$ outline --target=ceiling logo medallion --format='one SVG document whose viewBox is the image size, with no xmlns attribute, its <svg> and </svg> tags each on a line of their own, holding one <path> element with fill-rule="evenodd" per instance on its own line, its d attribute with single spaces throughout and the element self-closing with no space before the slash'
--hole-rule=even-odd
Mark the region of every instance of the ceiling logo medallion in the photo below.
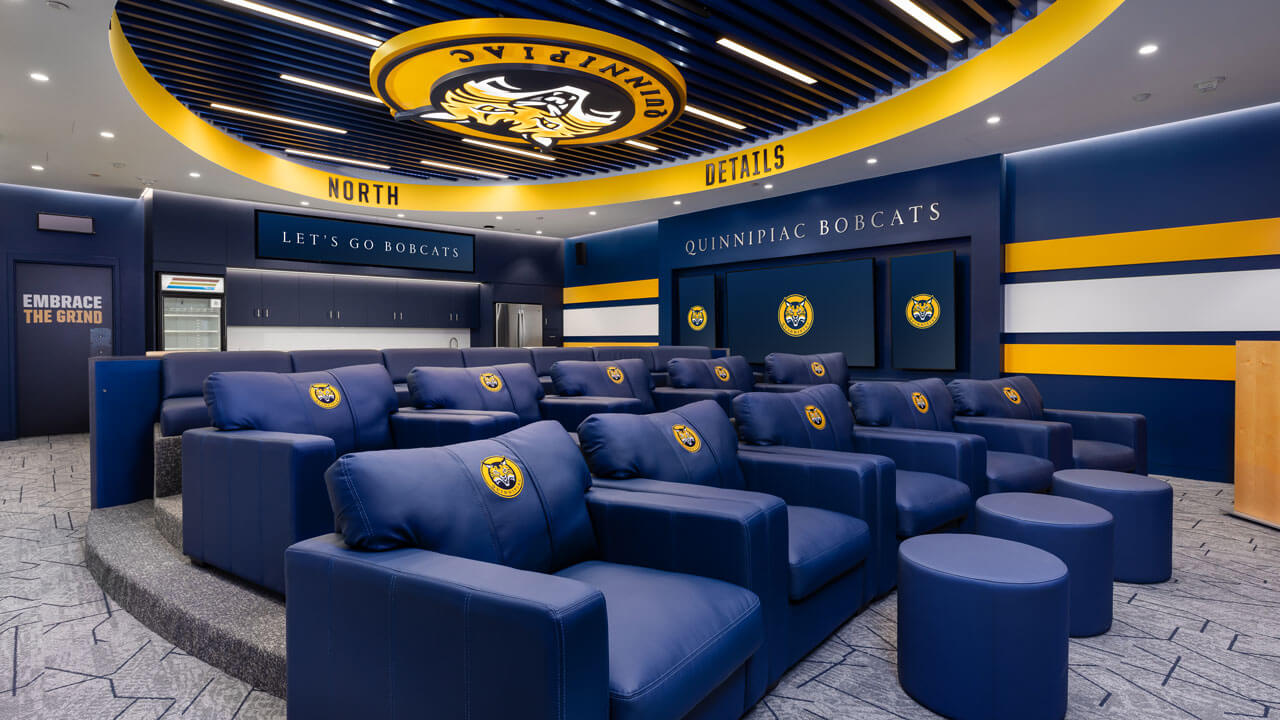
<svg viewBox="0 0 1280 720">
<path fill-rule="evenodd" d="M 613 144 L 654 132 L 674 121 L 684 107 L 686 88 L 680 72 L 661 55 L 625 38 L 580 26 L 548 21 L 501 18 L 481 18 L 446 22 L 420 27 L 393 37 L 376 50 L 370 62 L 371 87 L 398 119 L 423 123 L 473 137 L 548 149 L 558 145 Z"/>
</svg>

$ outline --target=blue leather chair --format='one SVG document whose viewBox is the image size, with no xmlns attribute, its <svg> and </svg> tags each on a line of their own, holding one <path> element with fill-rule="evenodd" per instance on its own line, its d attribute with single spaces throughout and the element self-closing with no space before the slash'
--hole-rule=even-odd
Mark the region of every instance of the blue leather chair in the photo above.
<svg viewBox="0 0 1280 720">
<path fill-rule="evenodd" d="M 161 435 L 166 436 L 181 436 L 185 430 L 210 426 L 209 412 L 203 397 L 203 383 L 211 373 L 219 371 L 261 371 L 287 373 L 292 371 L 292 362 L 288 353 L 276 351 L 239 351 L 235 352 L 191 352 L 167 353 L 161 360 L 162 384 L 162 400 L 159 419 Z"/>
<path fill-rule="evenodd" d="M 741 393 L 752 391 L 754 384 L 754 374 L 744 356 L 731 356 L 717 359 L 672 358 L 666 365 L 669 382 L 669 387 L 657 387 L 652 392 L 657 410 L 670 410 L 692 402 L 707 399 L 716 401 L 728 415 L 732 413 L 732 399 Z"/>
<path fill-rule="evenodd" d="M 766 622 L 767 684 L 771 684 L 878 594 L 885 594 L 894 586 L 896 552 L 893 465 L 885 459 L 851 454 L 813 458 L 774 454 L 739 448 L 736 433 L 725 412 L 712 400 L 702 400 L 671 411 L 644 415 L 591 415 L 579 428 L 580 443 L 598 487 L 740 502 L 758 506 L 772 525 L 767 551 L 771 558 L 768 572 L 757 575 L 748 587 L 760 597 Z M 786 502 L 785 513 L 777 510 L 776 497 Z M 767 685 L 758 682 L 752 686 L 762 695 Z"/>
<path fill-rule="evenodd" d="M 844 391 L 848 388 L 848 369 L 845 355 L 841 352 L 825 353 L 806 355 L 774 352 L 765 357 L 765 382 L 757 385 L 755 390 L 773 392 L 789 392 L 813 385 L 824 384 L 832 384 Z"/>
<path fill-rule="evenodd" d="M 293 372 L 311 372 L 329 370 L 342 367 L 371 364 L 381 364 L 383 360 L 381 352 L 377 350 L 365 349 L 318 349 L 316 350 L 296 350 L 291 352 Z"/>
<path fill-rule="evenodd" d="M 428 420 L 397 411 L 396 395 L 386 370 L 380 363 L 307 373 L 215 372 L 205 381 L 205 398 L 214 428 L 190 429 L 183 434 L 183 551 L 196 562 L 210 565 L 277 592 L 284 592 L 284 550 L 296 541 L 333 531 L 333 516 L 321 478 L 334 459 L 351 451 L 398 447 L 416 447 L 432 438 Z"/>
<path fill-rule="evenodd" d="M 558 361 L 551 367 L 551 376 L 556 394 L 560 399 L 553 403 L 543 403 L 542 408 L 544 417 L 558 421 L 568 432 L 574 432 L 585 418 L 597 412 L 630 413 L 640 414 L 654 412 L 655 406 L 652 395 L 653 380 L 643 361 L 633 358 L 610 361 Z"/>
<path fill-rule="evenodd" d="M 502 347 L 475 347 L 461 350 L 466 367 L 493 366 L 491 365 L 522 363 L 532 365 L 533 359 L 530 350 L 526 348 Z"/>
<path fill-rule="evenodd" d="M 1032 454 L 1049 459 L 1057 470 L 1077 468 L 1119 471 L 1145 475 L 1147 471 L 1147 433 L 1145 416 L 1136 414 L 1046 409 L 1034 383 L 1024 375 L 988 380 L 956 379 L 948 385 L 955 404 L 955 424 L 958 431 L 984 435 L 990 448 L 1002 451 Z"/>
<path fill-rule="evenodd" d="M 924 380 L 901 382 L 854 382 L 849 393 L 856 423 L 860 426 L 882 427 L 953 433 L 956 429 L 953 422 L 954 409 L 950 392 L 941 379 L 930 378 Z M 1004 492 L 1049 492 L 1055 466 L 1047 459 L 1024 453 L 1004 452 L 988 449 L 983 460 L 987 482 L 980 494 Z"/>
<path fill-rule="evenodd" d="M 391 377 L 396 390 L 398 403 L 402 407 L 410 405 L 411 401 L 407 377 L 412 368 L 423 366 L 440 367 L 464 367 L 462 352 L 459 348 L 396 348 L 382 350 L 383 363 Z"/>
<path fill-rule="evenodd" d="M 764 632 L 759 599 L 745 587 L 753 572 L 752 539 L 764 531 L 765 518 L 749 504 L 594 488 L 579 449 L 555 423 L 541 421 L 494 439 L 439 448 L 355 453 L 342 458 L 326 473 L 340 533 L 301 542 L 288 549 L 287 659 L 289 716 L 314 720 L 422 716 L 479 720 L 560 720 L 670 718 L 736 719 L 746 710 L 745 665 L 762 644 Z"/>
<path fill-rule="evenodd" d="M 533 366 L 545 393 L 549 395 L 554 393 L 554 388 L 550 375 L 550 370 L 554 363 L 563 360 L 572 360 L 589 361 L 594 360 L 594 354 L 592 349 L 587 347 L 536 347 L 529 349 L 533 360 Z"/>
<path fill-rule="evenodd" d="M 651 373 L 653 373 L 656 387 L 664 387 L 669 385 L 669 364 L 671 360 L 679 358 L 711 360 L 711 348 L 699 345 L 689 346 L 672 345 L 668 346 L 661 345 L 650 348 L 652 359 Z"/>
<path fill-rule="evenodd" d="M 980 438 L 966 435 L 869 427 L 854 428 L 853 415 L 843 390 L 825 383 L 790 393 L 746 393 L 734 399 L 738 431 L 743 442 L 773 452 L 797 453 L 807 457 L 822 457 L 831 453 L 855 452 L 886 456 L 896 464 L 897 537 L 905 538 L 960 526 L 970 528 L 973 502 L 984 493 L 987 483 L 982 461 L 986 449 Z"/>
<path fill-rule="evenodd" d="M 653 375 L 653 381 L 650 387 L 657 387 L 659 378 L 656 374 L 659 369 L 665 370 L 665 366 L 659 368 L 655 362 L 653 353 L 654 347 L 613 346 L 593 347 L 593 354 L 594 360 L 602 362 L 613 362 L 630 359 L 640 360 L 644 364 L 646 371 Z"/>
</svg>

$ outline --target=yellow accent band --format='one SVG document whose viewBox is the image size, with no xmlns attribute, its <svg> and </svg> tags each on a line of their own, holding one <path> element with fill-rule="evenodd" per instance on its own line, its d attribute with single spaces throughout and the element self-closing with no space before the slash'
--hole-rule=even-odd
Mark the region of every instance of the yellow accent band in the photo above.
<svg viewBox="0 0 1280 720">
<path fill-rule="evenodd" d="M 1003 348 L 1003 367 L 1005 373 L 1210 380 L 1234 381 L 1235 377 L 1235 347 L 1231 345 L 1167 345 L 1005 344 Z"/>
<path fill-rule="evenodd" d="M 568 304 L 646 299 L 659 297 L 659 282 L 657 278 L 582 286 L 564 288 L 563 303 Z"/>
<path fill-rule="evenodd" d="M 1261 219 L 1130 232 L 1014 243 L 1005 246 L 1005 273 L 1019 272 L 1242 257 L 1280 254 L 1280 218 Z"/>
<path fill-rule="evenodd" d="M 597 347 L 651 347 L 658 346 L 659 342 L 564 342 L 562 347 L 588 347 L 592 348 Z"/>
<path fill-rule="evenodd" d="M 855 152 L 924 127 L 983 102 L 1023 80 L 1063 53 L 1105 20 L 1125 0 L 1058 0 L 1021 28 L 976 57 L 921 84 L 848 115 L 777 140 L 747 146 L 713 158 L 590 179 L 522 185 L 470 185 L 393 182 L 395 202 L 359 201 L 360 194 L 330 192 L 346 183 L 369 183 L 368 179 L 330 173 L 287 160 L 237 140 L 200 119 L 166 91 L 143 67 L 124 35 L 114 12 L 110 29 L 110 51 L 122 80 L 139 107 L 161 128 L 202 157 L 233 172 L 278 189 L 350 205 L 435 212 L 529 211 L 586 207 L 682 195 L 708 189 L 705 165 L 785 144 L 785 165 L 776 172 L 790 171 Z M 714 183 L 718 187 L 754 181 L 754 175 Z"/>
</svg>

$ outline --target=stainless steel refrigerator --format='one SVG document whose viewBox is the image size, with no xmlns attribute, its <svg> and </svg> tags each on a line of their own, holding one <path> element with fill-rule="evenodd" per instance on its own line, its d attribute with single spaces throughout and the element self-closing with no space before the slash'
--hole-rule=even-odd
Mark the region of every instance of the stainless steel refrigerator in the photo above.
<svg viewBox="0 0 1280 720">
<path fill-rule="evenodd" d="M 495 345 L 501 347 L 540 347 L 543 343 L 543 329 L 542 308 L 541 304 L 495 303 L 495 326 L 496 330 Z"/>
<path fill-rule="evenodd" d="M 165 274 L 160 274 L 158 312 L 158 349 L 166 351 L 219 351 L 225 347 L 225 329 L 223 299 L 224 278 L 215 276 Z"/>
</svg>

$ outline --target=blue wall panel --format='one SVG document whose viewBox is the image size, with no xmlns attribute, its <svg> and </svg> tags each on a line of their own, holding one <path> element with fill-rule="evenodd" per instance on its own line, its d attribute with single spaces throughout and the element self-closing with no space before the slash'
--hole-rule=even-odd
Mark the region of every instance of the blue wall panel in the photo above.
<svg viewBox="0 0 1280 720">
<path fill-rule="evenodd" d="M 564 266 L 565 270 L 565 287 L 570 287 L 656 278 L 658 271 L 657 252 L 659 223 L 653 222 L 620 229 L 576 237 L 565 242 Z M 579 242 L 586 244 L 587 265 L 577 265 L 574 245 Z"/>
</svg>

